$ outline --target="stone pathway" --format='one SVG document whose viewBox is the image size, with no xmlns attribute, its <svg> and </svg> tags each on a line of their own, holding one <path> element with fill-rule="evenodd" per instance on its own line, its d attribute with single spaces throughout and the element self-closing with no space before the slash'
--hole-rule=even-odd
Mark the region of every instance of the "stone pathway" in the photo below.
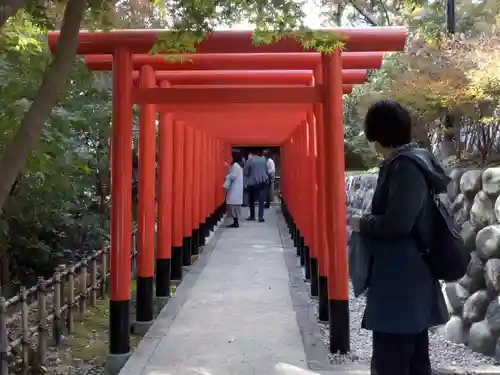
<svg viewBox="0 0 500 375">
<path fill-rule="evenodd" d="M 309 371 L 303 340 L 290 294 L 290 279 L 278 226 L 278 218 L 273 209 L 266 211 L 267 223 L 243 222 L 239 229 L 220 228 L 198 261 L 192 268 L 178 288 L 176 294 L 167 305 L 122 370 L 120 375 L 235 375 L 272 374 L 293 375 L 326 373 Z M 349 371 L 343 373 L 356 374 Z"/>
</svg>

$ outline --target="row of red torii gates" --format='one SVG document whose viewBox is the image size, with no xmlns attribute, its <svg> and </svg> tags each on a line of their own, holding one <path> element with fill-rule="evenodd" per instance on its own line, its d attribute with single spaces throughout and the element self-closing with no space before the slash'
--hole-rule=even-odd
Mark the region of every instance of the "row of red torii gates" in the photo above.
<svg viewBox="0 0 500 375">
<path fill-rule="evenodd" d="M 284 212 L 292 226 L 296 247 L 312 284 L 311 295 L 320 297 L 319 319 L 330 323 L 330 351 L 346 353 L 349 349 L 348 277 L 347 272 L 344 181 L 343 95 L 351 92 L 353 84 L 366 82 L 367 69 L 377 69 L 381 65 L 383 52 L 404 50 L 407 31 L 403 28 L 372 27 L 361 29 L 330 29 L 345 40 L 344 49 L 326 53 L 307 51 L 292 37 L 267 45 L 253 45 L 251 31 L 217 31 L 208 35 L 183 62 L 168 61 L 165 57 L 147 55 L 164 30 L 119 30 L 106 33 L 80 32 L 77 54 L 86 55 L 87 67 L 94 71 L 113 71 L 113 88 L 111 198 L 110 303 L 109 356 L 123 365 L 130 352 L 130 330 L 132 187 L 132 105 L 140 105 L 138 220 L 137 289 L 136 328 L 149 327 L 152 322 L 154 298 L 165 300 L 170 296 L 170 281 L 182 279 L 183 266 L 191 264 L 191 255 L 198 253 L 209 232 L 223 215 L 224 195 L 221 185 L 226 172 L 223 161 L 231 159 L 231 146 L 281 146 L 281 187 Z M 56 51 L 59 32 L 49 33 L 50 51 Z M 159 153 L 156 161 L 156 112 L 159 112 Z M 159 188 L 157 200 L 155 190 L 156 162 L 159 167 Z M 155 220 L 158 225 L 155 251 Z"/>
</svg>

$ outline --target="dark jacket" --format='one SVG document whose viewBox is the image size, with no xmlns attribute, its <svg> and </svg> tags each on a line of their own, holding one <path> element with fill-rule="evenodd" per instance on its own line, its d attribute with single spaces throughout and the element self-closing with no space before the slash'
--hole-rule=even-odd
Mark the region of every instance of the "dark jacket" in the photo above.
<svg viewBox="0 0 500 375">
<path fill-rule="evenodd" d="M 262 156 L 254 155 L 246 162 L 244 169 L 244 174 L 247 178 L 246 182 L 248 186 L 252 186 L 257 185 L 263 183 L 267 183 L 269 178 L 267 171 L 267 160 Z"/>
<path fill-rule="evenodd" d="M 423 249 L 419 249 L 414 241 L 415 236 L 420 236 L 424 239 L 432 234 L 428 224 L 433 202 L 429 192 L 429 188 L 438 193 L 445 191 L 449 179 L 442 168 L 427 150 L 418 148 L 414 145 L 406 145 L 399 149 L 381 164 L 377 183 L 372 202 L 371 213 L 363 216 L 360 223 L 360 232 L 370 239 L 373 260 L 367 296 L 367 304 L 362 326 L 367 329 L 380 332 L 399 334 L 415 334 L 434 326 L 446 323 L 448 316 L 444 300 L 438 281 L 433 278 L 427 265 L 421 255 Z M 404 156 L 412 152 L 419 156 L 420 165 Z"/>
</svg>

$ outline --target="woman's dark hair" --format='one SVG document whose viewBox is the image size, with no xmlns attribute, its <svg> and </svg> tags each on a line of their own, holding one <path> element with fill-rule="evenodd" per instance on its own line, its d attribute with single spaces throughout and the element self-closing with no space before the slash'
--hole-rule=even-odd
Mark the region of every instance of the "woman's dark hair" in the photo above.
<svg viewBox="0 0 500 375">
<path fill-rule="evenodd" d="M 412 133 L 411 117 L 408 111 L 400 104 L 393 100 L 380 100 L 371 106 L 365 115 L 364 130 L 367 140 L 371 142 L 377 142 L 382 146 L 386 148 L 395 148 L 411 142 L 411 131 Z"/>
<path fill-rule="evenodd" d="M 242 164 L 242 156 L 240 152 L 232 152 L 232 164 L 237 163 Z"/>
</svg>

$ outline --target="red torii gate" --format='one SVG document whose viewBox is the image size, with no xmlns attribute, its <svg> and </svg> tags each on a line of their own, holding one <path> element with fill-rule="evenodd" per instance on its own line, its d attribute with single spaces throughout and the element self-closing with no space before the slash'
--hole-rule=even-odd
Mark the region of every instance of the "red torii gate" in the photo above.
<svg viewBox="0 0 500 375">
<path fill-rule="evenodd" d="M 329 312 L 330 330 L 330 351 L 349 351 L 348 278 L 347 273 L 345 228 L 342 84 L 342 63 L 357 60 L 354 51 L 399 51 L 404 48 L 406 33 L 404 28 L 372 28 L 365 29 L 336 29 L 328 30 L 344 38 L 346 52 L 342 54 L 338 49 L 330 54 L 304 53 L 299 43 L 292 38 L 285 38 L 273 44 L 254 46 L 249 31 L 224 31 L 208 34 L 195 50 L 208 55 L 190 55 L 191 63 L 171 63 L 177 70 L 224 69 L 235 64 L 238 54 L 257 53 L 261 63 L 242 65 L 233 70 L 258 69 L 290 69 L 293 61 L 295 69 L 314 69 L 314 83 L 300 87 L 210 87 L 198 88 L 172 87 L 164 80 L 157 89 L 155 74 L 142 73 L 138 89 L 133 87 L 133 73 L 138 57 L 131 54 L 146 54 L 164 31 L 153 30 L 129 30 L 106 33 L 80 32 L 77 54 L 113 54 L 113 94 L 112 183 L 110 341 L 110 359 L 115 359 L 117 365 L 123 364 L 129 354 L 131 217 L 132 103 L 141 103 L 141 132 L 139 150 L 143 149 L 141 168 L 141 200 L 144 204 L 142 250 L 138 260 L 143 280 L 145 302 L 152 285 L 154 272 L 154 183 L 154 147 L 146 141 L 155 137 L 154 103 L 160 104 L 160 190 L 158 206 L 159 232 L 159 248 L 157 256 L 157 277 L 170 263 L 167 249 L 162 250 L 163 238 L 172 235 L 172 255 L 178 247 L 192 248 L 191 244 L 181 242 L 193 237 L 192 230 L 206 231 L 222 213 L 223 196 L 218 188 L 224 175 L 221 165 L 230 150 L 227 142 L 238 143 L 249 137 L 252 143 L 271 139 L 282 146 L 282 188 L 285 214 L 293 221 L 295 237 L 301 257 L 318 261 L 320 300 Z M 197 128 L 206 125 L 202 117 L 216 107 L 241 105 L 253 108 L 262 103 L 273 106 L 283 106 L 282 120 L 293 107 L 306 106 L 302 118 L 285 118 L 292 121 L 302 120 L 296 130 L 285 121 L 273 133 L 257 136 L 247 128 L 240 128 L 222 142 L 209 137 Z M 172 170 L 176 176 L 174 190 L 181 193 L 185 186 L 187 191 L 169 202 Z M 178 120 L 173 127 L 174 114 L 180 111 L 187 120 L 200 124 L 195 128 L 185 125 L 188 121 Z M 49 47 L 54 51 L 59 34 L 49 32 Z M 199 109 L 205 106 L 198 121 L 192 116 L 193 104 Z M 366 58 L 373 66 L 376 59 L 381 60 L 381 53 L 373 53 Z M 183 166 L 196 166 L 196 161 L 206 168 L 190 168 L 184 177 Z M 194 182 L 196 178 L 210 183 L 202 189 Z M 358 61 L 350 66 L 360 69 L 370 67 Z M 145 64 L 140 70 L 154 72 L 153 66 Z M 157 292 L 167 293 L 157 279 Z M 193 207 L 185 197 L 199 199 Z M 172 221 L 172 211 L 184 219 Z M 173 154 L 174 166 L 168 163 Z M 216 121 L 222 121 L 222 117 L 211 117 Z M 226 59 L 222 54 L 232 52 Z M 266 64 L 273 68 L 262 68 Z"/>
<path fill-rule="evenodd" d="M 191 107 L 191 116 L 188 120 L 184 114 L 185 110 L 180 110 L 179 105 L 170 109 L 175 110 L 176 118 L 181 119 L 205 129 L 209 128 L 211 134 L 219 138 L 223 138 L 233 144 L 249 145 L 250 139 L 254 145 L 281 145 L 297 125 L 304 120 L 308 109 L 304 108 L 298 111 L 297 105 L 280 112 L 275 106 L 264 106 L 254 109 L 239 106 L 236 117 L 229 118 L 228 113 L 228 108 L 224 108 L 219 118 L 214 118 L 213 114 L 205 112 L 208 107 Z M 233 71 L 170 71 L 172 62 L 161 56 L 135 55 L 132 58 L 135 69 L 149 68 L 141 71 L 143 75 L 152 74 L 151 68 L 167 70 L 156 71 L 156 80 L 160 83 L 167 80 L 171 87 L 202 88 L 233 88 L 238 84 L 245 84 L 245 87 L 261 87 L 255 83 L 266 83 L 281 84 L 280 88 L 291 87 L 284 83 L 296 83 L 311 86 L 313 70 Z M 311 258 L 309 254 L 309 247 L 303 245 L 304 250 L 299 253 L 308 255 L 301 257 L 301 261 L 305 263 L 306 277 L 311 280 L 311 289 L 314 296 L 318 296 L 318 263 L 314 251 Z M 348 65 L 368 67 L 378 67 L 381 62 L 381 53 L 352 53 L 347 56 Z M 112 56 L 108 55 L 86 56 L 87 65 L 90 69 L 105 70 L 112 70 Z M 367 70 L 363 69 L 343 70 L 342 78 L 343 82 L 354 83 L 363 83 L 366 79 Z M 264 129 L 265 137 L 258 137 L 246 135 L 242 137 L 240 128 L 235 128 L 234 124 L 244 125 L 242 121 L 249 122 L 248 126 L 254 132 L 258 129 Z M 276 54 L 259 54 L 255 60 L 253 54 L 247 57 L 258 64 L 262 63 L 276 67 L 271 57 L 277 58 Z M 297 62 L 311 69 L 311 62 L 317 64 L 318 60 L 302 59 L 310 54 L 292 54 Z M 320 318 L 328 321 L 328 300 L 325 295 L 321 300 Z M 172 272 L 175 278 L 180 278 L 180 271 L 175 270 L 181 264 L 176 260 Z M 349 93 L 352 86 L 343 85 L 343 93 Z M 193 66 L 192 61 L 196 61 L 195 56 L 201 57 L 206 55 L 194 55 L 192 60 L 187 62 L 189 66 Z M 134 82 L 139 79 L 139 72 L 133 71 Z M 292 112 L 296 112 L 299 117 L 293 120 Z M 233 56 L 231 61 L 242 61 Z M 167 106 L 161 105 L 162 110 L 168 110 Z M 143 216 L 139 205 L 139 217 Z M 260 114 L 259 118 L 255 118 L 255 113 Z M 141 293 L 142 289 L 138 288 L 136 292 Z M 145 318 L 148 323 L 152 317 Z M 192 248 L 184 243 L 183 247 Z M 207 85 L 217 83 L 225 85 Z M 194 85 L 203 83 L 206 85 Z M 138 296 L 138 300 L 144 300 Z M 194 238 L 198 237 L 193 233 Z"/>
</svg>

